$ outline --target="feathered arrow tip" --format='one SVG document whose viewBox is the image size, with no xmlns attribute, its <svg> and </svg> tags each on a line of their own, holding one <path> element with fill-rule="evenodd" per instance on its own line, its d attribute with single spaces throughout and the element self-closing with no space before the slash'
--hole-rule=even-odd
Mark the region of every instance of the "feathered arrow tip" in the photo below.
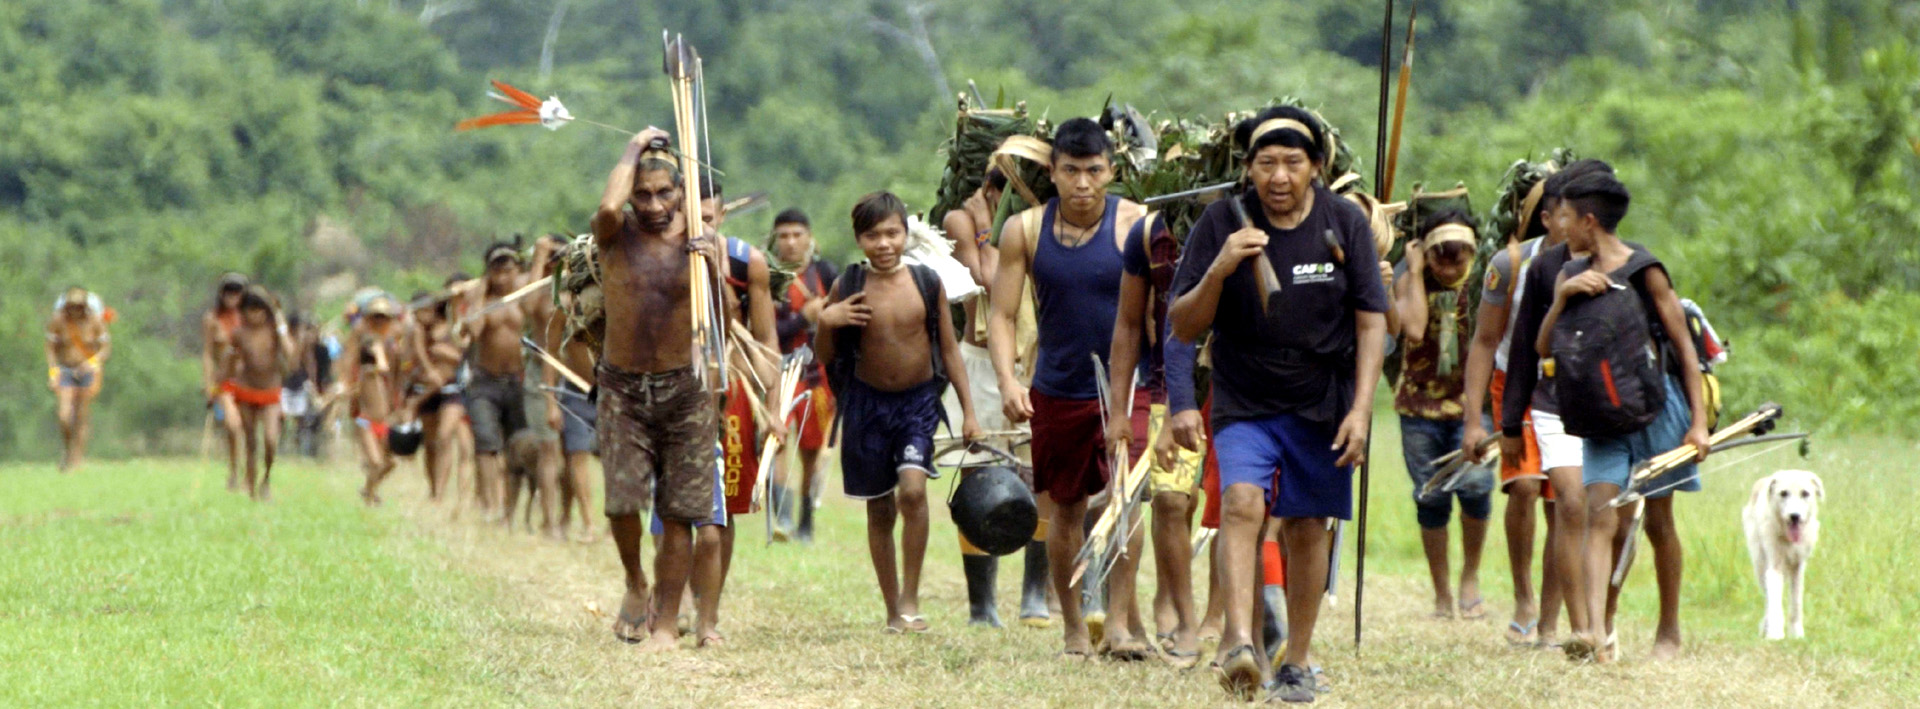
<svg viewBox="0 0 1920 709">
<path fill-rule="evenodd" d="M 575 119 L 557 97 L 549 97 L 543 101 L 522 90 L 497 80 L 489 80 L 495 90 L 487 92 L 489 97 L 520 108 L 460 121 L 455 127 L 456 132 L 500 125 L 537 124 L 555 131 Z"/>
</svg>

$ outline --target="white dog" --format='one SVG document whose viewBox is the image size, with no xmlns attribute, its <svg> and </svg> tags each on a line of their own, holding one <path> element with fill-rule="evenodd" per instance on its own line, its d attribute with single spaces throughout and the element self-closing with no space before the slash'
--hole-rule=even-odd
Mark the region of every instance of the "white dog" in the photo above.
<svg viewBox="0 0 1920 709">
<path fill-rule="evenodd" d="M 1805 568 L 1814 552 L 1819 530 L 1818 507 L 1824 496 L 1823 482 L 1815 473 L 1801 470 L 1782 470 L 1756 482 L 1743 513 L 1744 528 L 1754 570 L 1766 599 L 1766 607 L 1760 630 L 1766 639 L 1803 638 L 1803 597 Z M 1783 580 L 1791 596 L 1783 618 Z"/>
</svg>

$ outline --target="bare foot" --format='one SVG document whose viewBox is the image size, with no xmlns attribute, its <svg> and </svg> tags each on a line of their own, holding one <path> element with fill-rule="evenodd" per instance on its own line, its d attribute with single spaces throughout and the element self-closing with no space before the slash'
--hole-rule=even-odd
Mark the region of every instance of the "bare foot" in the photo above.
<svg viewBox="0 0 1920 709">
<path fill-rule="evenodd" d="M 1215 619 L 1215 620 L 1203 622 L 1199 630 L 1197 635 L 1199 642 L 1217 642 L 1222 636 L 1224 624 L 1223 619 Z"/>
<path fill-rule="evenodd" d="M 1657 638 L 1649 656 L 1654 661 L 1666 661 L 1675 659 L 1679 656 L 1681 649 L 1681 639 L 1676 635 L 1669 637 L 1664 634 Z"/>
<path fill-rule="evenodd" d="M 677 649 L 678 643 L 678 634 L 674 631 L 669 629 L 654 632 L 645 642 L 641 643 L 638 649 L 644 653 L 656 653 L 667 652 Z"/>
<path fill-rule="evenodd" d="M 1076 655 L 1086 657 L 1091 655 L 1092 643 L 1086 631 L 1082 628 L 1077 630 L 1069 630 L 1065 635 L 1063 646 L 1064 653 L 1070 656 Z"/>
<path fill-rule="evenodd" d="M 715 630 L 710 630 L 701 634 L 696 646 L 698 648 L 724 648 L 726 644 L 726 638 Z"/>
</svg>

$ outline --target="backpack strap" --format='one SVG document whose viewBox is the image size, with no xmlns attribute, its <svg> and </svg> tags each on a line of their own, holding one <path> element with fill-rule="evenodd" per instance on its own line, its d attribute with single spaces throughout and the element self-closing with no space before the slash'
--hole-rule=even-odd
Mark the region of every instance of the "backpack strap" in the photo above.
<svg viewBox="0 0 1920 709">
<path fill-rule="evenodd" d="M 1153 322 L 1154 302 L 1159 296 L 1155 289 L 1152 277 L 1152 248 L 1155 229 L 1155 219 L 1161 215 L 1158 211 L 1150 211 L 1140 221 L 1141 227 L 1141 251 L 1147 255 L 1149 262 L 1149 277 L 1147 281 L 1148 305 L 1146 314 L 1148 321 L 1146 336 L 1149 346 L 1158 346 L 1159 323 Z M 1124 256 L 1124 246 L 1122 250 Z"/>
<path fill-rule="evenodd" d="M 938 274 L 929 267 L 918 264 L 909 264 L 910 272 L 925 305 L 925 327 L 930 340 L 930 349 L 932 357 L 932 371 L 935 379 L 944 382 L 946 378 L 940 331 L 941 309 L 946 306 L 940 294 L 941 283 Z"/>
<path fill-rule="evenodd" d="M 1042 220 L 1044 216 L 1044 206 L 1026 209 L 1019 215 L 1025 238 L 1025 256 L 1029 271 L 1029 278 L 1031 278 L 1031 271 L 1036 255 L 1038 241 L 1042 227 Z"/>
</svg>

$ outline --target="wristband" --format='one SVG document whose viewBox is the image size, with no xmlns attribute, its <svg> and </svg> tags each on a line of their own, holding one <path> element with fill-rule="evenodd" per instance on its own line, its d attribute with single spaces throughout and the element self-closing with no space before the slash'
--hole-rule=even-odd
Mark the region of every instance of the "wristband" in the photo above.
<svg viewBox="0 0 1920 709">
<path fill-rule="evenodd" d="M 59 368 L 56 366 L 50 366 L 48 369 L 48 379 L 50 384 L 57 384 L 59 380 Z"/>
</svg>

